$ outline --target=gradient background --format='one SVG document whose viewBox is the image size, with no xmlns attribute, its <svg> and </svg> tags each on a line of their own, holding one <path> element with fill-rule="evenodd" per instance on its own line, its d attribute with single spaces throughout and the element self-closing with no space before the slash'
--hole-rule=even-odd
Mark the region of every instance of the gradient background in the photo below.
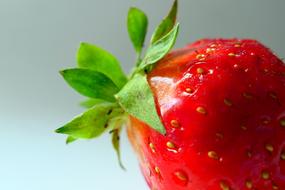
<svg viewBox="0 0 285 190">
<path fill-rule="evenodd" d="M 121 60 L 125 71 L 129 71 L 134 59 L 134 53 L 128 38 L 125 23 L 127 10 L 131 6 L 138 6 L 148 14 L 150 19 L 150 32 L 170 8 L 171 0 L 32 0 L 0 0 L 0 85 L 1 89 L 0 96 L 0 189 L 5 190 L 115 190 L 148 190 L 139 172 L 136 159 L 125 137 L 122 146 L 123 160 L 128 170 L 124 172 L 118 167 L 116 157 L 112 149 L 108 134 L 97 140 L 77 142 L 68 146 L 64 144 L 64 136 L 53 133 L 54 129 L 60 126 L 83 110 L 76 103 L 83 98 L 69 88 L 61 78 L 57 71 L 62 68 L 75 66 L 75 53 L 80 41 L 85 41 L 96 44 L 109 50 Z M 243 37 L 259 39 L 282 57 L 285 57 L 285 0 L 180 0 L 180 14 L 181 30 L 176 47 L 180 47 L 199 38 L 208 37 Z"/>
</svg>

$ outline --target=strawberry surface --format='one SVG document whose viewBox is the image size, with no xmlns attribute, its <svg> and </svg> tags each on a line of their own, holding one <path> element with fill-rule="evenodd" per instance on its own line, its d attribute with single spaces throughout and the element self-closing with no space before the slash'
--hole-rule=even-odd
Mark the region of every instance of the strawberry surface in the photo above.
<svg viewBox="0 0 285 190">
<path fill-rule="evenodd" d="M 164 136 L 137 119 L 130 117 L 130 125 L 128 129 L 129 138 L 139 156 L 141 168 L 149 186 L 153 190 L 246 190 L 250 189 L 257 190 L 268 190 L 285 189 L 285 75 L 285 67 L 282 61 L 278 58 L 267 48 L 255 40 L 221 39 L 208 39 L 202 40 L 170 53 L 156 64 L 155 68 L 148 74 L 148 81 L 155 98 L 157 110 L 167 131 Z"/>
</svg>

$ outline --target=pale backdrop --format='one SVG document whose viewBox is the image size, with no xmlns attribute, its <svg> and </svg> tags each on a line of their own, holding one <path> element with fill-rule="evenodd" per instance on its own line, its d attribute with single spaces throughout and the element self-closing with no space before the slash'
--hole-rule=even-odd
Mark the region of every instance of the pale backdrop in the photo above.
<svg viewBox="0 0 285 190">
<path fill-rule="evenodd" d="M 134 59 L 134 53 L 128 39 L 125 24 L 127 10 L 131 5 L 135 5 L 146 11 L 150 17 L 150 30 L 155 26 L 167 11 L 170 5 L 171 0 L 25 0 L 0 0 L 0 123 L 0 190 L 7 190 L 148 190 L 139 172 L 136 160 L 127 141 L 123 137 L 123 160 L 128 170 L 124 172 L 118 167 L 114 153 L 111 148 L 109 137 L 105 136 L 98 140 L 77 142 L 69 146 L 65 146 L 63 136 L 52 133 L 55 129 L 83 110 L 76 104 L 82 98 L 68 87 L 57 73 L 58 69 L 75 66 L 75 53 L 80 41 L 86 41 L 97 44 L 109 50 L 121 60 L 125 71 L 129 71 Z M 285 57 L 285 0 L 180 0 L 180 13 L 181 31 L 176 47 L 180 47 L 199 38 L 208 37 L 246 37 L 259 39 L 278 53 L 281 57 Z"/>
</svg>

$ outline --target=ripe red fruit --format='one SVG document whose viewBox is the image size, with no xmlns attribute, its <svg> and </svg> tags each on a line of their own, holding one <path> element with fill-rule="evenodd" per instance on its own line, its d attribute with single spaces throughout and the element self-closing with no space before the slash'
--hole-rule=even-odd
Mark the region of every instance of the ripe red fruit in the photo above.
<svg viewBox="0 0 285 190">
<path fill-rule="evenodd" d="M 167 132 L 165 136 L 152 129 L 136 119 L 131 117 L 131 123 L 128 129 L 129 138 L 139 156 L 142 171 L 151 189 L 158 190 L 244 190 L 252 189 L 267 190 L 285 189 L 285 67 L 283 62 L 279 59 L 267 48 L 255 40 L 241 40 L 207 39 L 201 40 L 182 49 L 174 51 L 158 63 L 148 76 L 148 80 L 155 97 L 157 111 L 161 117 Z"/>
</svg>

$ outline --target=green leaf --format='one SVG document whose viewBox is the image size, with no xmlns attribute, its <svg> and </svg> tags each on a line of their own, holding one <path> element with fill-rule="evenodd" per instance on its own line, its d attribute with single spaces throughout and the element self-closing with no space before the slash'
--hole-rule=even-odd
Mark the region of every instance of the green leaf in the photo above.
<svg viewBox="0 0 285 190">
<path fill-rule="evenodd" d="M 126 112 L 140 120 L 144 122 L 154 129 L 163 134 L 166 132 L 164 127 L 157 112 L 155 104 L 153 95 L 147 81 L 146 76 L 144 76 L 140 74 L 136 74 L 124 87 L 119 93 L 115 95 L 116 98 L 121 106 Z"/>
<path fill-rule="evenodd" d="M 76 91 L 85 96 L 92 98 L 101 99 L 109 101 L 114 101 L 114 94 L 118 92 L 118 87 L 105 75 L 99 72 L 91 70 L 85 69 L 67 69 L 60 72 L 69 85 L 75 89 Z"/>
<path fill-rule="evenodd" d="M 123 87 L 126 82 L 127 82 L 127 78 L 121 69 L 119 61 L 111 54 L 105 50 L 94 45 L 82 42 L 79 49 L 77 54 L 77 58 L 78 66 L 81 68 L 85 68 L 100 72 L 104 74 L 110 78 L 117 86 L 119 88 Z"/>
<path fill-rule="evenodd" d="M 71 136 L 68 136 L 66 140 L 66 144 L 69 144 L 77 140 L 78 139 Z"/>
<path fill-rule="evenodd" d="M 155 30 L 154 34 L 152 36 L 151 40 L 151 44 L 153 44 L 164 36 L 174 27 L 176 20 L 177 16 L 178 2 L 179 1 L 175 0 L 169 13 L 168 14 L 162 21 Z"/>
<path fill-rule="evenodd" d="M 127 21 L 128 31 L 130 38 L 137 53 L 140 54 L 143 47 L 146 34 L 147 33 L 148 21 L 147 17 L 144 12 L 137 8 L 132 7 L 132 8 L 129 9 Z"/>
<path fill-rule="evenodd" d="M 115 149 L 118 159 L 119 164 L 122 169 L 125 170 L 125 168 L 123 164 L 122 163 L 121 157 L 120 146 L 120 138 L 121 128 L 118 128 L 112 131 L 112 144 L 114 149 Z"/>
<path fill-rule="evenodd" d="M 85 100 L 81 102 L 80 103 L 81 106 L 88 109 L 92 107 L 97 104 L 104 102 L 104 100 L 96 99 L 88 99 L 86 100 Z"/>
<path fill-rule="evenodd" d="M 97 137 L 104 133 L 108 127 L 108 123 L 111 118 L 121 115 L 124 111 L 120 108 L 119 108 L 117 104 L 113 103 L 102 103 L 96 105 L 82 114 L 76 117 L 71 121 L 62 127 L 56 130 L 57 133 L 60 133 L 69 135 L 77 139 L 79 138 L 88 139 Z"/>
<path fill-rule="evenodd" d="M 159 40 L 150 46 L 147 51 L 146 55 L 141 64 L 139 68 L 140 69 L 144 69 L 146 66 L 151 65 L 155 63 L 164 57 L 171 49 L 174 45 L 176 41 L 177 36 L 179 31 L 179 22 L 169 33 Z"/>
</svg>

